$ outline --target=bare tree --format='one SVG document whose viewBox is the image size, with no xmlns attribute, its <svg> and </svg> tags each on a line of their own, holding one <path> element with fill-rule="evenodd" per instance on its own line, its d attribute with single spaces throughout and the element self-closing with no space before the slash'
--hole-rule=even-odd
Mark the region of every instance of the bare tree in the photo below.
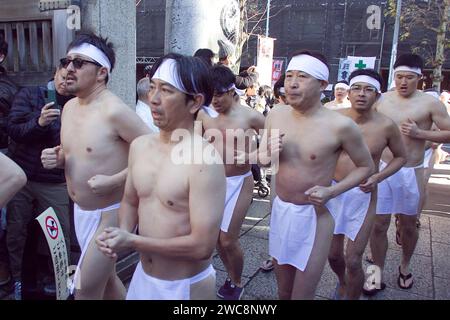
<svg viewBox="0 0 450 320">
<path fill-rule="evenodd" d="M 440 91 L 440 85 L 443 79 L 442 74 L 442 67 L 449 52 L 450 46 L 450 39 L 445 36 L 449 34 L 448 27 L 450 11 L 450 0 L 429 0 L 425 1 L 411 0 L 402 0 L 402 10 L 400 19 L 400 23 L 402 30 L 400 40 L 403 40 L 413 35 L 419 35 L 420 40 L 417 46 L 413 46 L 413 52 L 420 54 L 425 57 L 425 62 L 433 68 L 433 76 L 432 74 L 433 86 Z M 396 0 L 389 0 L 388 15 L 396 17 Z M 426 35 L 421 36 L 422 32 Z M 432 43 L 436 43 L 435 47 Z"/>
<path fill-rule="evenodd" d="M 235 51 L 235 55 L 237 58 L 236 64 L 238 69 L 241 62 L 241 58 L 244 48 L 251 36 L 265 35 L 265 24 L 267 17 L 267 1 L 263 0 L 239 0 L 240 16 L 240 24 L 239 29 L 240 31 Z M 271 0 L 270 15 L 269 19 L 276 16 L 282 11 L 291 6 L 286 0 Z"/>
</svg>

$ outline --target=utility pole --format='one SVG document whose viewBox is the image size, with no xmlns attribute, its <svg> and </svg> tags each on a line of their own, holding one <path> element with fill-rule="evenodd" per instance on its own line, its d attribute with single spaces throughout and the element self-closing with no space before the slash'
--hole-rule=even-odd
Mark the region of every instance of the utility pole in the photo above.
<svg viewBox="0 0 450 320">
<path fill-rule="evenodd" d="M 267 10 L 266 27 L 266 31 L 265 36 L 268 37 L 269 35 L 269 24 L 270 14 L 270 10 L 271 0 L 267 0 Z"/>
<path fill-rule="evenodd" d="M 392 48 L 391 55 L 390 67 L 389 69 L 388 88 L 389 88 L 393 80 L 393 66 L 394 66 L 397 54 L 397 49 L 399 33 L 400 22 L 401 10 L 402 1 L 401 0 L 397 0 L 396 14 L 394 31 Z"/>
</svg>

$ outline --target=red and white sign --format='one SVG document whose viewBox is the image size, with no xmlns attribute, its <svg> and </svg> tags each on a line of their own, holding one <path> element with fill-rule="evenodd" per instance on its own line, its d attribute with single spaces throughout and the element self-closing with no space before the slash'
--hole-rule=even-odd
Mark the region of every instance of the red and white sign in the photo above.
<svg viewBox="0 0 450 320">
<path fill-rule="evenodd" d="M 275 59 L 273 60 L 272 71 L 272 88 L 274 85 L 280 78 L 281 77 L 283 68 L 284 60 L 280 59 Z"/>
<path fill-rule="evenodd" d="M 57 238 L 59 231 L 58 225 L 57 224 L 55 220 L 52 216 L 48 216 L 46 219 L 45 223 L 46 225 L 46 230 L 50 238 L 54 240 Z"/>
</svg>

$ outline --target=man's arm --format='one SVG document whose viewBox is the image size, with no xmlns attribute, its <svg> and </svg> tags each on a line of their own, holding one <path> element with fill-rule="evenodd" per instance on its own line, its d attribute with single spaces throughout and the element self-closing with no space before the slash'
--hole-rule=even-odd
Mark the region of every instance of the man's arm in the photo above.
<svg viewBox="0 0 450 320">
<path fill-rule="evenodd" d="M 450 117 L 444 105 L 441 102 L 437 101 L 432 104 L 430 108 L 431 112 L 431 118 L 433 122 L 439 130 L 433 130 L 432 128 L 429 130 L 420 129 L 414 121 L 409 119 L 407 122 L 401 125 L 401 129 L 402 133 L 413 138 L 432 141 L 438 143 L 446 143 L 450 142 Z"/>
<path fill-rule="evenodd" d="M 365 182 L 360 185 L 361 190 L 365 192 L 370 192 L 374 189 L 376 185 L 382 181 L 395 173 L 402 168 L 402 167 L 406 162 L 406 153 L 401 135 L 397 125 L 393 121 L 389 119 L 390 123 L 383 132 L 387 132 L 387 146 L 390 150 L 393 156 L 392 159 L 382 171 L 375 173 L 371 176 Z"/>
<path fill-rule="evenodd" d="M 346 126 L 342 127 L 340 131 L 340 135 L 342 143 L 342 148 L 349 156 L 355 165 L 357 167 L 350 172 L 347 176 L 338 183 L 330 187 L 333 198 L 344 192 L 358 185 L 371 174 L 374 172 L 375 167 L 369 150 L 365 142 L 358 126 L 353 121 L 346 119 L 347 123 Z"/>
<path fill-rule="evenodd" d="M 4 155 L 0 151 L 0 208 L 4 206 L 15 194 L 18 191 L 26 184 L 27 180 L 26 176 L 22 169 L 18 166 L 10 159 Z"/>
</svg>

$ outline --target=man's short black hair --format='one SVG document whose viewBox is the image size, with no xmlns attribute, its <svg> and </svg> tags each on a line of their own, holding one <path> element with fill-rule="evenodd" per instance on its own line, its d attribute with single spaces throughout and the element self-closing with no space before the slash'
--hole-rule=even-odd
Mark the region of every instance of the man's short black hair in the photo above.
<svg viewBox="0 0 450 320">
<path fill-rule="evenodd" d="M 403 54 L 398 57 L 394 65 L 394 69 L 400 66 L 407 66 L 413 68 L 419 68 L 423 71 L 424 64 L 423 60 L 419 55 L 415 54 Z"/>
<path fill-rule="evenodd" d="M 349 77 L 349 81 L 358 76 L 365 75 L 371 77 L 375 79 L 380 83 L 380 88 L 383 84 L 382 78 L 380 75 L 377 71 L 373 69 L 368 68 L 366 69 L 359 69 L 355 70 L 351 73 Z"/>
<path fill-rule="evenodd" d="M 212 67 L 213 66 L 213 62 L 212 59 L 213 59 L 215 55 L 213 51 L 207 48 L 200 48 L 202 49 L 198 49 L 194 54 L 194 57 L 197 57 L 201 59 L 205 62 L 207 63 L 208 67 Z"/>
<path fill-rule="evenodd" d="M 4 39 L 4 38 L 3 34 L 0 34 L 0 54 L 3 54 L 6 58 L 8 51 L 8 44 Z"/>
<path fill-rule="evenodd" d="M 280 89 L 283 88 L 284 88 L 285 74 L 282 74 L 280 78 L 275 82 L 273 90 L 274 94 L 274 96 L 278 99 L 281 97 L 279 96 L 284 96 L 285 94 L 280 92 Z"/>
<path fill-rule="evenodd" d="M 330 67 L 328 62 L 326 58 L 322 53 L 315 51 L 307 50 L 303 50 L 303 49 L 293 53 L 293 54 L 291 57 L 291 59 L 296 56 L 301 55 L 309 55 L 319 60 L 325 64 L 327 67 L 329 71 L 330 69 Z"/>
<path fill-rule="evenodd" d="M 94 33 L 90 31 L 81 31 L 76 37 L 69 45 L 67 51 L 68 52 L 73 48 L 77 47 L 85 43 L 90 44 L 96 47 L 104 53 L 108 59 L 111 65 L 110 73 L 114 69 L 116 59 L 114 50 L 112 42 L 108 42 L 108 38 L 104 38 L 100 36 L 98 36 Z M 106 82 L 108 82 L 109 78 L 107 75 Z"/>
<path fill-rule="evenodd" d="M 227 91 L 236 81 L 236 77 L 232 71 L 227 67 L 221 65 L 217 65 L 211 68 L 211 75 L 213 83 L 214 91 L 215 92 L 219 93 L 223 93 Z"/>
<path fill-rule="evenodd" d="M 178 74 L 183 85 L 187 92 L 194 94 L 202 94 L 204 97 L 204 105 L 210 105 L 212 100 L 213 90 L 212 82 L 209 70 L 205 63 L 198 58 L 197 57 L 187 56 L 175 53 L 169 53 L 158 60 L 152 67 L 149 74 L 149 78 L 151 79 L 157 70 L 166 59 L 172 59 L 176 61 Z M 186 94 L 187 99 L 193 99 L 193 95 Z"/>
</svg>

